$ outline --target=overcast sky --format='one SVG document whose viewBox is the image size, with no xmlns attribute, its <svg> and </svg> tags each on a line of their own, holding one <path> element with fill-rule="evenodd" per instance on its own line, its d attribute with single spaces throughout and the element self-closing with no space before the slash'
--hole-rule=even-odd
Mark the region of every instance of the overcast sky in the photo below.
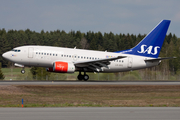
<svg viewBox="0 0 180 120">
<path fill-rule="evenodd" d="M 122 33 L 138 34 L 146 34 L 153 28 L 163 19 L 168 19 L 172 21 L 169 28 L 168 33 L 172 33 L 179 37 L 180 37 L 180 0 L 0 0 L 0 29 L 4 28 L 7 30 L 13 29 L 20 30 L 20 29 L 24 30 L 29 29 L 38 32 L 42 30 L 46 31 L 63 30 L 67 32 L 72 31 L 70 30 L 85 32 L 92 31 L 97 32 L 99 31 L 103 33 L 105 32 L 109 33 L 110 31 L 116 34 Z"/>
</svg>

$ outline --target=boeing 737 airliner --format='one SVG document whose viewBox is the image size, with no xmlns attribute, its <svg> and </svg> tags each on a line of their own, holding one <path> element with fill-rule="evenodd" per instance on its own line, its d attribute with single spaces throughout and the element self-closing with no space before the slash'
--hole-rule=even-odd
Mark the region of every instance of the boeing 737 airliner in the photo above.
<svg viewBox="0 0 180 120">
<path fill-rule="evenodd" d="M 159 64 L 163 59 L 170 59 L 168 58 L 162 58 L 158 57 L 163 43 L 171 20 L 162 20 L 143 40 L 134 47 L 130 49 L 121 51 L 113 52 L 100 51 L 86 50 L 79 49 L 45 46 L 40 46 L 32 45 L 17 47 L 7 52 L 2 55 L 5 59 L 15 63 L 15 66 L 23 67 L 21 73 L 25 73 L 24 67 L 27 66 L 46 67 L 48 72 L 67 73 L 74 73 L 75 71 L 79 71 L 78 80 L 83 80 L 87 81 L 90 77 L 85 72 L 105 72 L 103 73 L 112 72 L 118 72 L 134 70 L 146 68 L 155 66 Z M 81 74 L 82 71 L 85 74 Z"/>
</svg>

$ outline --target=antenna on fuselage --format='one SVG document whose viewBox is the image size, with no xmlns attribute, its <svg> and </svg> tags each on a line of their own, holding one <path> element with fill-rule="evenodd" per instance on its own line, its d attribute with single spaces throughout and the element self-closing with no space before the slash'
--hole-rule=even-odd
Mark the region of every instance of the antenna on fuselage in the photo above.
<svg viewBox="0 0 180 120">
<path fill-rule="evenodd" d="M 76 46 L 73 48 L 76 49 Z"/>
</svg>

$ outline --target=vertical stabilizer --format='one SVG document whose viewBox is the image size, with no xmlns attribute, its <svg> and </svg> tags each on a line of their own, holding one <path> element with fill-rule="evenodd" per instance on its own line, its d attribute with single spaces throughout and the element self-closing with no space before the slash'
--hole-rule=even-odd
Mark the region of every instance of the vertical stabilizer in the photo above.
<svg viewBox="0 0 180 120">
<path fill-rule="evenodd" d="M 155 28 L 151 30 L 151 32 L 147 34 L 145 38 L 133 48 L 128 50 L 121 51 L 115 52 L 117 53 L 130 54 L 142 56 L 149 57 L 158 58 L 160 51 L 166 35 L 170 22 L 170 20 L 162 20 Z"/>
</svg>

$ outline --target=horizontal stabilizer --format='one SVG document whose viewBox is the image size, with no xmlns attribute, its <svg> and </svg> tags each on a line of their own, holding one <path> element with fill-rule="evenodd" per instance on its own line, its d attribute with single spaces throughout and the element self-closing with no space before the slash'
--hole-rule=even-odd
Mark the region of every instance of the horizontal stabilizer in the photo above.
<svg viewBox="0 0 180 120">
<path fill-rule="evenodd" d="M 158 57 L 160 58 L 152 59 L 147 59 L 144 61 L 149 62 L 150 62 L 162 60 L 169 59 L 173 59 L 177 57 L 163 57 L 165 58 Z"/>
</svg>

